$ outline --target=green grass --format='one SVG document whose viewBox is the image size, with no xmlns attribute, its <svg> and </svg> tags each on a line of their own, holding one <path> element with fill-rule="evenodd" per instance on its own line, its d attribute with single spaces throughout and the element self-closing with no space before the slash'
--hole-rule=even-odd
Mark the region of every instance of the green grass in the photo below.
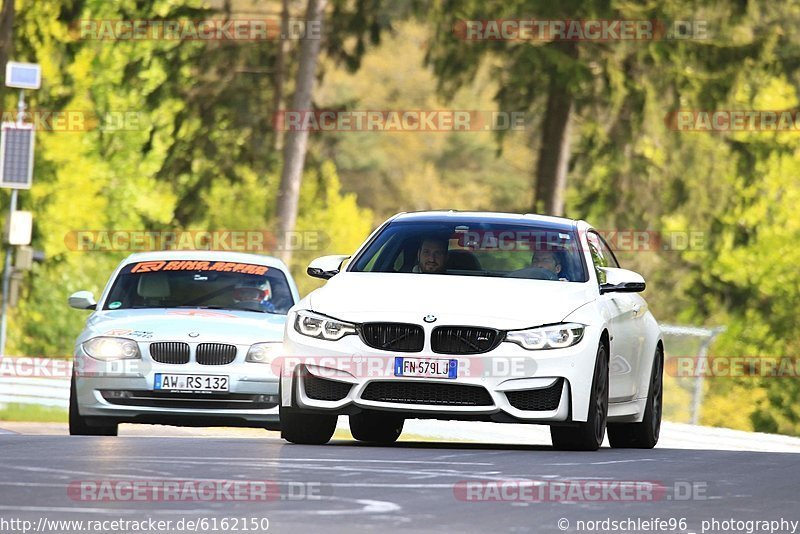
<svg viewBox="0 0 800 534">
<path fill-rule="evenodd" d="M 55 407 L 49 407 L 34 405 L 10 403 L 8 404 L 0 404 L 0 421 L 48 422 L 55 422 L 64 423 L 68 422 L 68 413 L 67 409 Z"/>
</svg>

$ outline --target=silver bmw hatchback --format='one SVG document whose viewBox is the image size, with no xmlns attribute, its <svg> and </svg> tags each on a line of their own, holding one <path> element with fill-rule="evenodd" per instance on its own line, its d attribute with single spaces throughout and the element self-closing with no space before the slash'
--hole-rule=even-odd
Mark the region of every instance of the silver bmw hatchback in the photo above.
<svg viewBox="0 0 800 534">
<path fill-rule="evenodd" d="M 68 427 L 72 435 L 116 435 L 119 422 L 148 423 L 184 426 L 248 426 L 278 429 L 278 373 L 271 364 L 281 351 L 284 326 L 288 310 L 299 298 L 297 288 L 285 264 L 276 258 L 251 254 L 211 251 L 164 251 L 133 254 L 120 263 L 97 301 L 89 291 L 80 291 L 69 297 L 70 307 L 92 311 L 75 344 Z"/>
</svg>

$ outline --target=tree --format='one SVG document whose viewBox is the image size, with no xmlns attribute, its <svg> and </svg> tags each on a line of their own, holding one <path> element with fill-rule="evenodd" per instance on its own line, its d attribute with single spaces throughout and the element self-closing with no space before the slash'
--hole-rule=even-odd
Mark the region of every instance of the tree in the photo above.
<svg viewBox="0 0 800 534">
<path fill-rule="evenodd" d="M 12 54 L 13 48 L 13 30 L 15 10 L 14 0 L 4 0 L 0 14 L 0 66 L 2 71 L 0 78 L 4 80 L 5 76 L 5 66 Z"/>
<path fill-rule="evenodd" d="M 301 182 L 305 162 L 309 131 L 303 128 L 289 130 L 286 134 L 280 185 L 278 195 L 276 215 L 278 220 L 278 234 L 281 245 L 279 252 L 282 259 L 287 263 L 291 262 L 292 250 L 288 245 L 290 232 L 294 230 L 296 224 Z M 296 85 L 292 103 L 292 111 L 310 111 L 321 43 L 320 39 L 306 36 L 300 47 Z M 322 33 L 324 13 L 328 0 L 308 0 L 306 15 L 306 21 L 318 22 Z"/>
</svg>

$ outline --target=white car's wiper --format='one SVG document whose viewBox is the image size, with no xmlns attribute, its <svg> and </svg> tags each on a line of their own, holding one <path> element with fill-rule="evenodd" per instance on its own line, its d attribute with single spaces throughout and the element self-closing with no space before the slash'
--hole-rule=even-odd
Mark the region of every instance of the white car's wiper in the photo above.
<svg viewBox="0 0 800 534">
<path fill-rule="evenodd" d="M 237 311 L 247 311 L 257 313 L 262 313 L 277 314 L 284 315 L 277 311 L 263 310 L 258 310 L 246 308 L 239 308 L 216 305 L 183 305 L 179 306 L 173 306 L 173 308 L 181 308 L 204 309 L 220 310 Z"/>
</svg>

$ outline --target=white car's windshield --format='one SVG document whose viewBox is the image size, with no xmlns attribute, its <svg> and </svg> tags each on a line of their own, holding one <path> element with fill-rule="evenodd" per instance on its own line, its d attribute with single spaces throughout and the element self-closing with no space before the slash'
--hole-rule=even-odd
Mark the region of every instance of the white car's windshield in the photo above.
<svg viewBox="0 0 800 534">
<path fill-rule="evenodd" d="M 284 273 L 278 269 L 254 264 L 214 261 L 146 261 L 128 264 L 120 271 L 102 308 L 108 310 L 139 308 L 170 308 L 193 307 L 242 310 L 267 313 L 286 314 L 294 302 Z"/>
<path fill-rule="evenodd" d="M 585 282 L 588 278 L 580 252 L 578 236 L 574 231 L 526 225 L 467 221 L 447 222 L 395 222 L 388 225 L 351 264 L 349 270 L 359 272 L 383 272 L 502 277 Z"/>
</svg>

